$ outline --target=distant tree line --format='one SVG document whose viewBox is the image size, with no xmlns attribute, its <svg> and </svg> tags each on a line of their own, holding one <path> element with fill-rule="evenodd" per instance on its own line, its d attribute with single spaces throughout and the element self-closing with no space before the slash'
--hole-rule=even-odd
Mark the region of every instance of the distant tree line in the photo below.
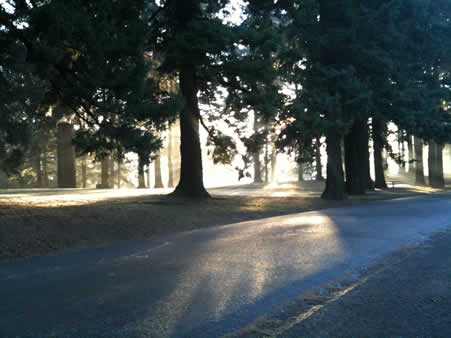
<svg viewBox="0 0 451 338">
<path fill-rule="evenodd" d="M 451 3 L 446 0 L 359 0 L 249 0 L 242 5 L 226 0 L 168 0 L 28 1 L 5 1 L 0 8 L 0 170 L 8 176 L 18 178 L 18 187 L 31 177 L 36 187 L 49 186 L 49 177 L 55 177 L 58 188 L 94 185 L 104 188 L 122 185 L 125 155 L 133 152 L 138 158 L 139 187 L 149 186 L 149 165 L 153 160 L 155 186 L 162 187 L 160 158 L 164 142 L 170 170 L 167 184 L 175 186 L 174 195 L 195 199 L 209 198 L 203 182 L 202 147 L 198 131 L 202 127 L 207 131 L 211 157 L 215 163 L 231 164 L 239 156 L 243 164 L 238 169 L 240 177 L 253 176 L 256 182 L 272 180 L 278 152 L 286 152 L 297 158 L 300 180 L 308 168 L 320 180 L 324 179 L 320 151 L 324 141 L 327 151 L 325 199 L 344 199 L 348 195 L 360 195 L 374 188 L 386 188 L 385 163 L 388 156 L 403 165 L 408 161 L 415 170 L 417 184 L 424 184 L 423 144 L 428 145 L 429 185 L 443 188 L 443 147 L 450 142 Z M 396 126 L 397 137 L 404 150 L 395 152 L 388 140 L 390 123 Z M 374 150 L 375 182 L 370 175 L 370 142 Z M 241 6 L 241 20 L 232 21 L 233 7 Z M 175 146 L 180 147 L 179 171 L 175 170 Z M 179 129 L 180 140 L 172 138 L 175 123 Z M 251 132 L 245 130 L 250 123 L 254 126 Z M 227 131 L 217 125 L 227 125 Z"/>
</svg>

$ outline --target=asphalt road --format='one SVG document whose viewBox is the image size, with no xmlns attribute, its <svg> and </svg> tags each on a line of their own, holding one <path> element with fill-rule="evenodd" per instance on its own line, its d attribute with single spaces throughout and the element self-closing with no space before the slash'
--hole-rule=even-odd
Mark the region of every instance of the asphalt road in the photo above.
<svg viewBox="0 0 451 338">
<path fill-rule="evenodd" d="M 107 247 L 26 260 L 0 266 L 0 337 L 213 337 L 232 332 L 302 292 L 340 276 L 346 271 L 365 264 L 409 242 L 421 241 L 435 232 L 451 227 L 451 195 L 443 194 L 422 198 L 413 198 L 271 218 L 167 236 L 145 241 L 126 242 Z"/>
<path fill-rule="evenodd" d="M 348 293 L 325 305 L 320 309 L 297 323 L 287 330 L 278 333 L 277 337 L 295 338 L 302 337 L 442 337 L 451 337 L 451 230 L 437 234 L 420 246 L 407 249 L 398 250 L 397 254 L 407 256 L 394 264 L 390 264 L 360 283 Z"/>
</svg>

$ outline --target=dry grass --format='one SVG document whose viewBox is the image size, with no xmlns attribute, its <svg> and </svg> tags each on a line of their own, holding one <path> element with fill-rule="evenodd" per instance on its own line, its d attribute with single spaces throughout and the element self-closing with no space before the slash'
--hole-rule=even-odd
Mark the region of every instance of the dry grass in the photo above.
<svg viewBox="0 0 451 338">
<path fill-rule="evenodd" d="M 130 190 L 123 191 L 69 190 L 35 190 L 0 193 L 0 261 L 6 261 L 18 258 L 40 255 L 68 249 L 76 249 L 101 245 L 123 240 L 148 238 L 153 236 L 214 226 L 279 215 L 353 205 L 378 200 L 384 200 L 419 194 L 437 193 L 436 190 L 408 186 L 369 193 L 368 195 L 343 201 L 325 201 L 319 198 L 323 184 L 314 182 L 301 185 L 288 184 L 275 187 L 247 186 L 212 189 L 213 199 L 201 202 L 193 202 L 170 198 L 160 195 L 151 194 L 147 191 Z"/>
</svg>

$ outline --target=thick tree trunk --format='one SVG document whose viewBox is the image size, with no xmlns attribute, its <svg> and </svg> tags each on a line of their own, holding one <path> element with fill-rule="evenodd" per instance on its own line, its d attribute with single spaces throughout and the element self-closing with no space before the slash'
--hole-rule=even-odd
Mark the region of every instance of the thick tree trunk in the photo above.
<svg viewBox="0 0 451 338">
<path fill-rule="evenodd" d="M 252 155 L 253 159 L 254 173 L 254 183 L 262 183 L 263 181 L 261 173 L 261 167 L 260 154 L 258 153 L 253 153 Z"/>
<path fill-rule="evenodd" d="M 150 188 L 152 186 L 151 181 L 151 167 L 149 163 L 146 167 L 147 171 L 147 178 L 146 183 L 147 181 L 147 186 Z"/>
<path fill-rule="evenodd" d="M 109 178 L 109 185 L 111 189 L 114 189 L 115 185 L 115 179 L 114 181 L 115 174 L 115 170 L 114 166 L 115 164 L 114 157 L 115 156 L 111 155 L 107 158 L 109 158 L 109 167 L 110 171 Z"/>
<path fill-rule="evenodd" d="M 59 188 L 75 188 L 76 186 L 75 152 L 72 142 L 73 132 L 73 128 L 71 124 L 64 122 L 59 122 L 57 129 L 57 182 Z"/>
<path fill-rule="evenodd" d="M 260 151 L 257 150 L 257 151 L 252 154 L 254 171 L 254 183 L 261 183 L 263 182 L 261 170 Z M 258 133 L 259 129 L 259 126 L 258 119 L 255 112 L 254 117 L 254 126 L 253 124 L 254 133 Z"/>
<path fill-rule="evenodd" d="M 408 173 L 411 174 L 414 172 L 414 163 L 413 158 L 414 160 L 414 154 L 413 139 L 412 135 L 408 135 L 407 137 L 408 149 Z"/>
<path fill-rule="evenodd" d="M 407 173 L 408 170 L 406 160 L 406 152 L 404 138 L 404 132 L 403 130 L 399 130 L 398 135 L 398 140 L 400 148 L 401 158 L 403 162 L 402 161 L 402 165 L 401 165 L 405 172 Z"/>
<path fill-rule="evenodd" d="M 143 162 L 142 164 L 140 160 L 138 166 L 138 189 L 145 189 L 146 187 L 144 173 L 144 168 L 145 166 Z"/>
<path fill-rule="evenodd" d="M 303 163 L 298 163 L 297 168 L 298 166 L 298 182 L 304 182 L 304 174 L 305 164 Z"/>
<path fill-rule="evenodd" d="M 384 146 L 384 125 L 383 121 L 377 118 L 373 117 L 372 126 L 373 124 L 373 134 L 374 154 L 375 176 L 375 187 L 381 189 L 387 188 L 385 177 L 384 168 L 383 152 Z"/>
<path fill-rule="evenodd" d="M 104 157 L 101 161 L 101 181 L 100 188 L 103 189 L 108 189 L 112 188 L 110 186 L 110 162 L 108 157 Z"/>
<path fill-rule="evenodd" d="M 425 179 L 424 173 L 423 158 L 423 142 L 421 138 L 415 136 L 414 139 L 415 162 L 415 184 L 418 185 L 423 186 L 426 184 Z"/>
<path fill-rule="evenodd" d="M 346 177 L 346 185 L 347 193 L 351 195 L 364 195 L 368 187 L 368 176 L 367 165 L 368 159 L 365 153 L 368 152 L 367 131 L 367 124 L 366 120 L 356 120 L 353 125 L 349 133 L 345 137 L 345 155 Z"/>
<path fill-rule="evenodd" d="M 341 146 L 341 138 L 336 129 L 330 128 L 326 131 L 327 157 L 327 174 L 325 190 L 322 195 L 322 199 L 335 200 L 342 200 L 346 198 L 344 177 L 343 168 Z"/>
<path fill-rule="evenodd" d="M 437 181 L 438 185 L 441 189 L 445 187 L 444 170 L 443 156 L 444 146 L 443 144 L 437 144 Z"/>
<path fill-rule="evenodd" d="M 315 156 L 316 176 L 316 180 L 320 181 L 324 180 L 324 178 L 322 174 L 321 152 L 321 144 L 320 139 L 318 136 L 315 141 Z"/>
<path fill-rule="evenodd" d="M 330 125 L 328 127 L 326 131 L 326 139 L 328 160 L 327 163 L 327 177 L 325 190 L 322 195 L 322 199 L 341 200 L 346 198 L 344 178 L 341 145 L 342 138 L 338 130 L 334 125 L 340 117 L 340 111 L 330 110 L 325 112 L 326 119 Z M 336 10 L 335 6 L 329 0 L 320 0 L 321 36 L 325 38 L 329 37 L 335 29 L 335 21 L 342 16 Z M 321 64 L 327 66 L 336 63 L 336 57 L 328 45 L 323 43 L 320 53 Z M 326 88 L 331 94 L 335 93 L 335 88 Z M 342 107 L 336 107 L 337 110 Z"/>
<path fill-rule="evenodd" d="M 117 168 L 118 166 L 117 175 L 117 186 L 119 190 L 121 187 L 121 171 L 122 161 L 119 159 L 117 162 Z"/>
<path fill-rule="evenodd" d="M 277 152 L 275 146 L 271 155 L 271 182 L 275 182 L 276 178 L 275 173 L 276 175 L 277 161 Z"/>
<path fill-rule="evenodd" d="M 180 181 L 172 195 L 195 199 L 202 199 L 210 197 L 204 186 L 203 179 L 202 157 L 199 134 L 199 112 L 197 94 L 198 90 L 197 88 L 195 66 L 183 66 L 180 72 L 180 87 L 185 100 L 185 105 L 180 114 L 180 121 L 181 143 L 180 147 L 181 161 Z"/>
<path fill-rule="evenodd" d="M 437 157 L 436 159 L 437 154 L 436 153 L 437 151 L 435 142 L 429 140 L 428 145 L 428 178 L 429 186 L 434 187 L 438 186 L 437 185 L 437 179 L 436 181 L 437 173 L 436 174 L 437 169 L 436 165 L 437 163 Z"/>
<path fill-rule="evenodd" d="M 168 150 L 167 154 L 168 158 L 168 188 L 173 188 L 175 184 L 174 176 L 174 172 L 173 145 L 174 147 L 172 127 L 170 126 L 169 125 L 168 132 Z"/>
<path fill-rule="evenodd" d="M 266 185 L 269 181 L 269 168 L 270 162 L 268 141 L 266 139 L 265 148 L 264 161 L 265 179 L 265 180 Z"/>
<path fill-rule="evenodd" d="M 444 188 L 443 167 L 443 156 L 442 158 L 443 146 L 439 145 L 433 141 L 429 141 L 428 152 L 429 181 L 429 185 L 434 188 Z"/>
<path fill-rule="evenodd" d="M 161 158 L 159 153 L 155 160 L 154 165 L 155 179 L 155 183 L 154 188 L 164 188 L 163 181 L 162 183 L 161 166 Z"/>
<path fill-rule="evenodd" d="M 87 186 L 87 161 L 86 156 L 83 156 L 81 160 L 81 174 L 82 184 L 82 188 L 86 188 Z"/>
<path fill-rule="evenodd" d="M 42 157 L 42 177 L 43 175 L 42 187 L 47 188 L 49 187 L 49 183 L 48 166 L 47 150 L 47 146 L 45 146 L 43 150 Z"/>
<path fill-rule="evenodd" d="M 33 170 L 35 171 L 36 175 L 36 185 L 35 183 L 36 188 L 42 188 L 43 184 L 43 178 L 41 166 L 41 147 L 37 144 L 36 144 L 33 150 L 34 154 L 33 155 Z"/>
</svg>

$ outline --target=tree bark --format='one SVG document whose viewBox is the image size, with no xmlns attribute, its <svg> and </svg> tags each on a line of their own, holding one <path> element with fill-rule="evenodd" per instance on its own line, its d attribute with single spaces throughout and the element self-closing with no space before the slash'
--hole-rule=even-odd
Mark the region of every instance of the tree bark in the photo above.
<svg viewBox="0 0 451 338">
<path fill-rule="evenodd" d="M 173 188 L 175 184 L 174 175 L 173 151 L 173 135 L 172 128 L 173 127 L 169 126 L 168 131 L 168 150 L 167 154 L 168 158 L 168 188 Z"/>
<path fill-rule="evenodd" d="M 428 147 L 428 156 L 429 178 L 429 185 L 434 188 L 444 188 L 443 167 L 443 156 L 442 158 L 443 147 L 431 140 Z"/>
<path fill-rule="evenodd" d="M 72 142 L 73 133 L 73 129 L 72 125 L 66 122 L 59 122 L 57 129 L 57 182 L 59 188 L 76 188 L 76 180 L 75 157 L 75 153 L 74 148 Z"/>
<path fill-rule="evenodd" d="M 336 200 L 342 200 L 346 198 L 344 178 L 341 145 L 342 137 L 335 125 L 337 120 L 341 117 L 340 112 L 333 109 L 325 112 L 326 119 L 329 125 L 326 130 L 326 139 L 328 160 L 327 163 L 327 173 L 326 186 L 322 196 L 323 199 Z M 329 37 L 336 28 L 336 21 L 342 16 L 336 13 L 336 9 L 329 0 L 320 0 L 320 22 L 321 36 L 325 38 Z M 328 45 L 323 43 L 320 53 L 320 58 L 321 64 L 327 66 L 336 63 L 335 54 Z M 326 87 L 325 89 L 331 94 L 335 94 L 335 88 Z M 335 108 L 340 110 L 340 107 Z"/>
<path fill-rule="evenodd" d="M 416 136 L 414 138 L 415 164 L 415 185 L 425 186 L 426 184 L 424 175 L 423 156 L 423 143 L 422 139 Z"/>
<path fill-rule="evenodd" d="M 411 174 L 414 172 L 414 164 L 415 162 L 413 161 L 414 157 L 414 152 L 413 139 L 412 135 L 408 135 L 407 137 L 408 149 L 408 173 Z"/>
<path fill-rule="evenodd" d="M 445 186 L 443 159 L 444 144 L 437 144 L 437 181 L 438 185 L 440 188 L 444 188 Z"/>
<path fill-rule="evenodd" d="M 145 166 L 143 162 L 142 164 L 140 160 L 138 166 L 138 189 L 146 189 L 145 179 L 144 174 L 144 168 Z"/>
<path fill-rule="evenodd" d="M 45 145 L 42 154 L 42 168 L 43 182 L 42 186 L 46 188 L 50 187 L 49 186 L 48 167 L 47 149 L 47 145 Z"/>
<path fill-rule="evenodd" d="M 81 160 L 81 174 L 82 184 L 82 188 L 86 188 L 87 186 L 87 162 L 86 155 L 84 155 Z"/>
<path fill-rule="evenodd" d="M 119 190 L 121 187 L 121 170 L 122 162 L 119 158 L 117 161 L 117 168 L 118 166 L 117 175 L 117 186 Z"/>
<path fill-rule="evenodd" d="M 259 147 L 256 147 L 258 150 L 252 154 L 254 170 L 254 183 L 262 183 L 263 181 L 262 177 L 261 168 L 260 154 Z M 258 133 L 259 129 L 259 126 L 258 119 L 255 112 L 254 115 L 254 133 Z"/>
<path fill-rule="evenodd" d="M 151 181 L 151 169 L 150 162 L 147 166 L 147 178 L 146 183 L 147 181 L 147 186 L 150 188 L 152 186 Z"/>
<path fill-rule="evenodd" d="M 38 143 L 37 141 L 36 143 L 33 147 L 33 168 L 36 174 L 36 182 L 35 186 L 38 188 L 42 188 L 43 182 L 42 172 L 41 165 L 41 148 Z"/>
<path fill-rule="evenodd" d="M 275 173 L 276 175 L 277 161 L 277 151 L 275 147 L 274 148 L 271 155 L 271 182 L 275 182 L 276 178 Z"/>
<path fill-rule="evenodd" d="M 164 188 L 163 181 L 162 183 L 161 166 L 161 158 L 159 153 L 155 160 L 154 164 L 155 180 L 154 188 Z"/>
<path fill-rule="evenodd" d="M 316 180 L 320 181 L 324 180 L 324 178 L 322 174 L 321 152 L 321 144 L 320 139 L 321 138 L 317 137 L 315 143 L 315 155 L 316 175 Z"/>
<path fill-rule="evenodd" d="M 374 153 L 375 175 L 375 187 L 381 189 L 387 188 L 385 177 L 383 156 L 384 142 L 384 125 L 383 121 L 373 116 L 372 126 L 373 124 L 373 135 Z"/>
<path fill-rule="evenodd" d="M 101 161 L 101 181 L 100 188 L 103 189 L 110 189 L 110 170 L 109 165 L 110 167 L 110 162 L 108 156 L 105 156 Z"/>
<path fill-rule="evenodd" d="M 329 128 L 326 132 L 327 156 L 327 171 L 326 186 L 322 196 L 323 199 L 334 200 L 342 200 L 346 198 L 343 168 L 341 146 L 341 137 L 335 128 Z"/>
<path fill-rule="evenodd" d="M 304 176 L 303 178 L 305 166 L 304 163 L 298 163 L 298 182 L 304 182 Z"/>
<path fill-rule="evenodd" d="M 366 120 L 356 120 L 353 125 L 349 133 L 345 137 L 345 155 L 346 177 L 346 189 L 348 194 L 353 195 L 364 195 L 368 187 L 367 167 L 366 166 L 367 159 L 365 151 L 368 151 L 368 142 L 367 144 L 365 134 L 366 128 Z"/>
<path fill-rule="evenodd" d="M 265 179 L 265 183 L 268 184 L 269 180 L 269 163 L 270 165 L 269 148 L 268 141 L 266 138 L 265 143 L 264 162 Z"/>
<path fill-rule="evenodd" d="M 175 196 L 179 196 L 192 199 L 204 199 L 210 197 L 204 186 L 203 179 L 202 157 L 199 134 L 199 111 L 197 95 L 198 90 L 196 80 L 196 71 L 194 66 L 186 65 L 181 67 L 180 76 L 180 87 L 185 100 L 185 105 L 180 114 L 180 122 L 181 142 L 180 146 L 181 162 L 180 180 L 173 194 Z"/>
</svg>

